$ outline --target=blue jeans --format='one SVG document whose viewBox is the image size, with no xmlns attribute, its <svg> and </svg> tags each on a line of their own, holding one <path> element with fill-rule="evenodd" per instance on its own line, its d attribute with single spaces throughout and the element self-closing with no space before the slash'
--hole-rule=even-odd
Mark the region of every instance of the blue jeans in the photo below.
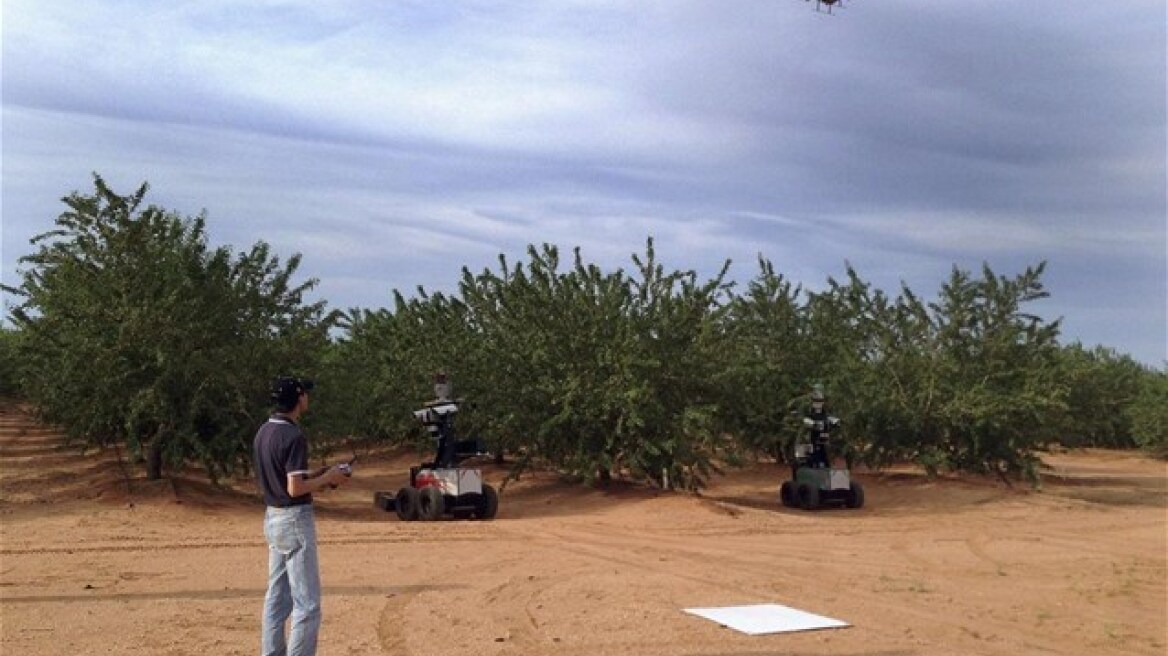
<svg viewBox="0 0 1168 656">
<path fill-rule="evenodd" d="M 263 610 L 262 637 L 262 656 L 311 656 L 315 655 L 321 619 L 320 602 L 321 594 L 314 514 L 312 504 L 284 508 L 268 507 L 265 516 L 264 529 L 269 547 L 269 564 L 268 587 Z M 292 622 L 289 637 L 285 640 L 285 624 L 290 615 Z"/>
</svg>

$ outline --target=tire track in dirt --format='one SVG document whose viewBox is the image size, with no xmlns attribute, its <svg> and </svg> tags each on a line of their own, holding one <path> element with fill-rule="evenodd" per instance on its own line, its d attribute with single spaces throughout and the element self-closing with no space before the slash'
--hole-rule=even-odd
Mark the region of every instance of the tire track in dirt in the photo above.
<svg viewBox="0 0 1168 656">
<path fill-rule="evenodd" d="M 989 555 L 986 550 L 995 540 L 983 532 L 970 537 L 936 538 L 930 541 L 930 545 L 949 543 L 959 543 L 979 562 L 988 566 L 993 571 L 998 571 L 1002 569 L 1003 563 Z M 892 548 L 907 561 L 922 569 L 936 569 L 945 565 L 935 558 L 922 556 L 919 549 L 911 545 L 905 540 L 897 540 L 892 543 Z"/>
<path fill-rule="evenodd" d="M 714 588 L 730 594 L 726 598 L 741 599 L 774 599 L 776 591 L 772 586 L 758 582 L 757 572 L 781 569 L 793 589 L 814 589 L 816 576 L 800 566 L 801 554 L 777 555 L 771 552 L 750 553 L 733 544 L 713 547 L 704 544 L 701 553 L 687 547 L 683 536 L 666 539 L 656 536 L 650 539 L 624 537 L 617 534 L 601 534 L 575 529 L 545 532 L 534 541 L 552 550 L 572 553 L 584 558 L 638 571 L 645 571 L 690 582 L 702 588 Z M 898 635 L 893 631 L 869 627 L 874 632 L 889 637 Z M 718 577 L 710 574 L 712 566 L 717 569 Z M 812 612 L 828 612 L 825 608 L 819 607 Z M 784 566 L 782 560 L 785 556 L 790 564 Z"/>
<path fill-rule="evenodd" d="M 708 571 L 713 560 L 720 569 L 756 571 L 761 568 L 784 571 L 794 578 L 814 580 L 814 573 L 801 575 L 800 564 L 805 562 L 807 553 L 778 546 L 768 549 L 756 550 L 744 547 L 751 537 L 757 537 L 766 530 L 755 527 L 742 532 L 736 539 L 713 544 L 703 544 L 699 552 L 691 547 L 692 541 L 685 534 L 671 535 L 656 533 L 643 537 L 628 537 L 606 527 L 598 527 L 597 530 L 572 529 L 546 532 L 540 539 L 555 548 L 579 551 L 583 555 L 631 567 L 652 569 L 705 585 L 711 583 L 708 575 L 678 573 L 678 561 L 685 563 L 690 571 Z M 806 533 L 807 539 L 820 545 L 821 552 L 829 560 L 837 556 L 826 551 L 832 547 L 822 545 L 833 537 L 854 533 L 849 530 L 841 533 L 834 531 L 818 538 L 811 532 Z M 727 588 L 740 590 L 738 585 L 723 585 Z M 730 532 L 723 532 L 720 537 L 731 536 Z M 847 552 L 847 546 L 838 549 Z M 612 554 L 627 554 L 620 557 Z"/>
<path fill-rule="evenodd" d="M 759 569 L 781 569 L 792 590 L 814 590 L 818 582 L 815 574 L 797 566 L 806 555 L 797 553 L 785 554 L 763 551 L 755 554 L 745 553 L 739 545 L 703 545 L 701 552 L 685 548 L 682 536 L 666 541 L 657 536 L 651 539 L 626 537 L 616 534 L 574 530 L 547 531 L 534 541 L 558 551 L 566 551 L 586 558 L 639 570 L 649 571 L 733 593 L 738 598 L 774 599 L 776 589 L 756 582 Z M 942 608 L 934 608 L 927 604 L 916 606 L 899 603 L 893 612 L 906 626 L 924 626 L 940 624 L 967 631 L 968 618 L 951 616 Z M 855 608 L 880 607 L 888 604 L 888 594 L 897 590 L 865 590 L 855 587 L 847 591 L 848 605 Z M 903 639 L 902 631 L 892 623 L 885 621 L 864 626 L 864 630 L 887 639 Z M 1008 633 L 1008 619 L 982 616 L 978 621 L 981 634 Z M 1035 639 L 1027 646 L 1030 650 L 1058 653 L 1058 646 Z M 849 562 L 841 553 L 820 553 L 824 563 Z M 899 593 L 925 597 L 934 596 L 924 589 L 915 590 L 910 588 Z M 982 558 L 972 550 L 981 548 L 981 538 L 964 541 L 977 558 Z M 710 572 L 711 562 L 716 562 L 719 577 L 689 572 Z M 896 566 L 877 555 L 870 561 L 883 566 Z M 822 607 L 811 611 L 833 614 Z M 782 558 L 787 558 L 790 566 L 784 566 Z M 997 563 L 987 555 L 987 563 Z"/>
<path fill-rule="evenodd" d="M 0 548 L 0 555 L 33 555 L 95 553 L 153 552 L 179 550 L 250 548 L 266 548 L 266 542 L 259 538 L 248 540 L 193 542 L 160 542 L 151 544 L 131 545 L 105 545 L 54 547 Z M 450 536 L 422 535 L 395 535 L 390 534 L 364 537 L 330 538 L 317 540 L 319 545 L 328 546 L 376 545 L 389 543 L 398 544 L 411 544 L 465 542 L 477 542 L 485 539 L 480 535 Z M 523 538 L 515 537 L 509 539 L 518 540 Z"/>
<path fill-rule="evenodd" d="M 505 654 L 510 652 L 529 653 L 540 646 L 551 647 L 544 644 L 539 635 L 539 626 L 532 612 L 533 599 L 546 588 L 547 584 L 533 576 L 516 575 L 511 577 L 505 582 L 487 589 L 483 594 L 484 606 L 493 618 L 492 625 L 506 627 L 506 634 L 503 638 L 506 644 L 500 652 Z M 494 603 L 501 598 L 506 598 L 513 604 L 521 606 L 523 611 L 523 618 L 516 618 L 498 610 L 498 605 Z"/>
<path fill-rule="evenodd" d="M 490 631 L 505 634 L 495 650 L 503 654 L 520 646 L 524 648 L 537 646 L 539 642 L 531 612 L 526 610 L 524 618 L 516 622 L 516 617 L 498 609 L 497 599 L 506 599 L 509 603 L 518 594 L 533 595 L 531 591 L 523 592 L 526 581 L 516 575 L 486 588 L 476 588 L 460 584 L 407 586 L 388 600 L 378 613 L 376 632 L 381 651 L 386 656 L 414 656 L 416 650 L 410 649 L 410 641 L 421 630 L 411 625 L 410 614 L 415 605 L 424 599 L 436 604 L 437 612 L 450 611 L 454 614 L 452 624 L 438 622 L 445 627 L 444 636 L 448 638 L 453 626 L 468 618 L 485 622 Z M 509 559 L 502 559 L 495 563 L 496 568 L 508 570 L 520 566 L 525 562 L 523 556 Z M 429 599 L 428 594 L 441 592 L 437 599 Z M 424 637 L 428 649 L 432 649 L 431 639 Z M 461 649 L 454 653 L 478 653 Z"/>
<path fill-rule="evenodd" d="M 377 628 L 377 636 L 382 652 L 387 656 L 412 656 L 412 652 L 408 649 L 404 628 L 404 618 L 410 605 L 416 597 L 418 593 L 395 595 L 388 600 L 379 613 Z"/>
<path fill-rule="evenodd" d="M 232 588 L 197 590 L 166 590 L 154 592 L 111 592 L 99 586 L 88 588 L 83 593 L 27 595 L 0 595 L 0 606 L 10 604 L 126 602 L 172 600 L 185 601 L 208 600 L 212 601 L 236 599 L 264 599 L 266 588 Z M 410 586 L 328 585 L 322 587 L 324 596 L 375 596 L 413 594 L 434 588 L 434 586 L 422 586 L 422 590 L 410 590 Z"/>
<path fill-rule="evenodd" d="M 711 577 L 686 572 L 710 571 L 709 552 L 695 553 L 684 548 L 684 538 L 679 536 L 663 548 L 659 538 L 632 539 L 608 535 L 600 538 L 587 529 L 567 529 L 560 527 L 529 538 L 539 549 L 554 552 L 562 562 L 565 553 L 578 557 L 580 563 L 551 577 L 514 577 L 483 592 L 483 600 L 488 605 L 498 599 L 507 598 L 512 608 L 520 607 L 527 620 L 526 625 L 517 629 L 516 613 L 494 619 L 494 624 L 509 627 L 506 647 L 500 650 L 500 654 L 516 653 L 520 654 L 551 653 L 564 656 L 602 653 L 613 646 L 623 653 L 662 653 L 662 642 L 622 641 L 602 648 L 596 645 L 580 646 L 560 642 L 556 636 L 543 634 L 544 626 L 536 616 L 543 600 L 578 595 L 588 580 L 596 578 L 599 563 L 686 580 L 704 587 L 717 587 L 732 593 L 758 594 L 765 598 L 773 597 L 773 591 L 764 586 L 745 584 L 741 581 L 719 582 Z M 748 649 L 725 652 L 725 639 L 687 641 L 684 650 L 671 649 L 667 652 L 707 656 L 715 653 L 765 656 L 789 653 L 762 649 Z M 720 572 L 729 562 L 731 571 L 752 570 L 774 563 L 769 553 L 745 558 L 731 545 L 718 550 Z M 886 651 L 870 653 L 904 656 L 918 654 L 915 650 Z M 896 631 L 877 631 L 887 637 L 901 637 Z M 814 575 L 800 577 L 807 583 L 814 583 Z M 607 600 L 601 597 L 593 603 L 605 604 Z M 665 555 L 667 562 L 658 561 L 661 555 Z M 589 606 L 586 595 L 582 607 Z M 857 656 L 870 652 L 854 652 Z"/>
</svg>

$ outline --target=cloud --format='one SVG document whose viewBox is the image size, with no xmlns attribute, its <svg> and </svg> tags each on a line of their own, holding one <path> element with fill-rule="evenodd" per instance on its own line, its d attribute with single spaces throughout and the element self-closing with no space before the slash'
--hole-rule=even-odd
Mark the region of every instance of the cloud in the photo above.
<svg viewBox="0 0 1168 656">
<path fill-rule="evenodd" d="M 841 225 L 858 232 L 866 239 L 904 243 L 906 250 L 983 257 L 1005 254 L 1057 254 L 1073 257 L 1105 258 L 1119 252 L 1153 260 L 1162 250 L 1163 231 L 1149 225 L 1120 230 L 1105 222 L 1041 223 L 1019 216 L 987 214 L 931 212 L 922 214 L 900 213 L 889 215 L 859 215 L 834 219 Z"/>
<path fill-rule="evenodd" d="M 390 288 L 453 288 L 461 266 L 494 267 L 498 253 L 521 259 L 527 243 L 556 243 L 608 267 L 626 266 L 651 234 L 666 265 L 713 275 L 729 257 L 738 280 L 752 277 L 760 252 L 794 280 L 817 286 L 849 261 L 877 283 L 894 289 L 902 279 L 927 296 L 955 265 L 977 269 L 984 260 L 1003 273 L 1046 259 L 1055 300 L 1048 307 L 1088 342 L 1115 339 L 1150 363 L 1162 359 L 1165 328 L 1165 28 L 1162 4 L 1133 0 L 1068 8 L 1053 0 L 943 4 L 918 0 L 854 0 L 830 17 L 797 0 L 718 3 L 700 0 L 442 3 L 274 0 L 167 3 L 7 0 L 3 24 L 3 279 L 8 282 L 30 236 L 47 228 L 67 191 L 88 188 L 88 173 L 98 170 L 120 191 L 150 180 L 153 202 L 188 213 L 208 209 L 212 239 L 244 247 L 262 238 L 282 252 L 304 252 L 304 273 L 321 278 L 321 295 L 342 307 L 383 303 Z M 1115 315 L 1143 317 L 1122 330 L 1090 308 L 1097 270 L 1122 282 L 1106 298 Z"/>
</svg>

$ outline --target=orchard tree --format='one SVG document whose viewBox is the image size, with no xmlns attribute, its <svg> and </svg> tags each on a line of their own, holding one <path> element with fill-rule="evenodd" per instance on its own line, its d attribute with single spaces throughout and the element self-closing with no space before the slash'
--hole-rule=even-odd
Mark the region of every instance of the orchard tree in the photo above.
<svg viewBox="0 0 1168 656">
<path fill-rule="evenodd" d="M 1139 447 L 1161 458 L 1168 459 L 1168 370 L 1147 370 L 1142 378 L 1139 392 L 1133 400 L 1124 410 L 1130 421 L 1133 439 Z"/>
<path fill-rule="evenodd" d="M 282 264 L 264 242 L 236 255 L 227 247 L 209 248 L 204 215 L 188 218 L 143 202 L 148 185 L 125 197 L 116 194 L 95 174 L 93 195 L 74 193 L 63 199 L 68 209 L 56 219 L 56 228 L 31 240 L 38 251 L 21 259 L 20 286 L 7 290 L 21 298 L 11 315 L 22 334 L 18 351 L 25 370 L 24 391 L 47 420 L 63 425 L 70 437 L 88 447 L 121 444 L 145 460 L 149 479 L 161 477 L 164 461 L 175 467 L 191 459 L 203 464 L 213 479 L 246 462 L 252 433 L 264 410 L 266 382 L 278 373 L 309 370 L 325 342 L 332 317 L 324 315 L 324 302 L 306 303 L 303 295 L 315 285 L 314 279 L 296 285 L 292 279 L 301 259 L 298 254 Z"/>
<path fill-rule="evenodd" d="M 19 331 L 6 327 L 0 327 L 0 396 L 21 396 L 21 390 L 22 366 L 17 355 L 18 341 L 22 335 Z"/>
<path fill-rule="evenodd" d="M 955 470 L 994 473 L 1004 479 L 1012 473 L 1037 481 L 1037 451 L 1059 434 L 1059 418 L 1066 408 L 1067 388 L 1059 373 L 1057 339 L 1060 321 L 1049 322 L 1025 311 L 1026 304 L 1048 296 L 1041 281 L 1045 262 L 1014 277 L 998 276 L 986 264 L 979 279 L 956 267 L 931 307 L 934 332 L 931 347 L 937 359 L 930 393 L 936 400 L 936 412 L 929 415 L 931 440 L 923 445 L 916 459 L 928 468 L 941 467 Z"/>
<path fill-rule="evenodd" d="M 1062 349 L 1060 353 L 1061 376 L 1068 386 L 1067 411 L 1064 415 L 1058 441 L 1068 447 L 1089 446 L 1119 448 L 1130 448 L 1136 445 L 1131 416 L 1126 410 L 1139 398 L 1144 389 L 1144 378 L 1151 373 L 1129 356 L 1119 354 L 1113 349 L 1102 347 L 1087 349 L 1076 343 Z"/>
<path fill-rule="evenodd" d="M 770 261 L 760 256 L 758 275 L 748 283 L 745 294 L 733 297 L 720 324 L 719 360 L 724 363 L 717 373 L 716 380 L 722 393 L 719 406 L 720 422 L 723 429 L 736 436 L 739 445 L 755 455 L 766 453 L 781 461 L 788 457 L 794 435 L 790 423 L 791 413 L 806 390 L 802 388 L 810 366 L 802 327 L 805 317 L 800 301 L 802 286 L 794 285 L 775 269 Z"/>
</svg>

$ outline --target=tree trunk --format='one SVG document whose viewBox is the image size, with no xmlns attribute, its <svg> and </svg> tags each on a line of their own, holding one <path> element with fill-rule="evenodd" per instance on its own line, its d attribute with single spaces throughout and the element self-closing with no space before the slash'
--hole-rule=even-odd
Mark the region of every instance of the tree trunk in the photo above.
<svg viewBox="0 0 1168 656">
<path fill-rule="evenodd" d="M 162 437 L 163 433 L 160 430 L 147 445 L 146 461 L 147 475 L 147 480 L 160 480 L 162 477 Z"/>
<path fill-rule="evenodd" d="M 597 480 L 600 486 L 607 488 L 612 480 L 612 474 L 610 470 L 605 468 L 598 468 L 597 473 Z"/>
</svg>

